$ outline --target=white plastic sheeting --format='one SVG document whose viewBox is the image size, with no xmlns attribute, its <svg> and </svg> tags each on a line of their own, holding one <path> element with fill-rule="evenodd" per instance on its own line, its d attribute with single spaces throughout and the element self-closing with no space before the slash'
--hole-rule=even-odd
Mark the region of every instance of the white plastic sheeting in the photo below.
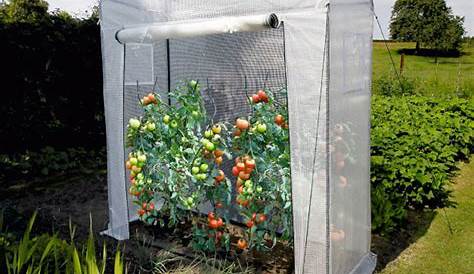
<svg viewBox="0 0 474 274">
<path fill-rule="evenodd" d="M 371 62 L 372 4 L 369 0 L 279 0 L 102 0 L 100 4 L 108 160 L 109 208 L 109 228 L 105 233 L 120 240 L 129 238 L 129 222 L 135 219 L 133 207 L 127 193 L 128 183 L 124 163 L 127 152 L 124 146 L 124 132 L 129 115 L 140 114 L 129 102 L 137 99 L 137 91 L 149 89 L 157 78 L 160 90 L 165 90 L 184 78 L 210 77 L 222 92 L 237 92 L 237 85 L 243 86 L 243 79 L 260 80 L 266 72 L 271 72 L 268 81 L 277 86 L 287 83 L 290 133 L 295 262 L 295 273 L 370 273 L 375 265 L 375 258 L 370 252 L 369 129 Z M 240 29 L 252 32 L 247 35 L 240 34 L 238 28 L 215 28 L 207 36 L 194 35 L 173 36 L 175 32 L 187 33 L 192 22 L 222 22 L 231 18 L 238 21 L 245 17 L 262 18 L 274 12 L 283 23 L 281 29 L 275 32 L 257 29 Z M 129 30 L 126 39 L 116 33 Z M 124 41 L 129 40 L 135 43 L 120 44 L 116 37 Z M 194 66 L 182 62 L 194 59 Z M 223 104 L 231 110 L 236 106 Z M 174 38 L 167 42 L 160 38 Z"/>
</svg>

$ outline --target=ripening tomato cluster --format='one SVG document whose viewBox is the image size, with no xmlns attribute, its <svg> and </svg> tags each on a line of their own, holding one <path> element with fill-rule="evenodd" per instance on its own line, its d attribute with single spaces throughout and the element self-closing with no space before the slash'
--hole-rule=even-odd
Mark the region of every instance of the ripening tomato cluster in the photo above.
<svg viewBox="0 0 474 274">
<path fill-rule="evenodd" d="M 151 179 L 145 179 L 142 169 L 146 163 L 147 159 L 146 155 L 142 152 L 138 152 L 134 153 L 132 151 L 129 155 L 129 158 L 126 162 L 126 167 L 130 172 L 130 179 L 131 185 L 129 189 L 129 193 L 134 196 L 138 198 L 142 196 L 145 192 L 145 185 L 153 183 Z M 154 212 L 155 208 L 153 202 L 150 202 L 151 198 L 146 198 L 147 201 L 143 203 L 140 209 L 138 209 L 137 213 L 140 217 L 144 217 Z M 148 191 L 146 196 L 152 196 L 152 194 Z"/>
<path fill-rule="evenodd" d="M 153 93 L 149 93 L 149 94 L 145 96 L 140 100 L 142 104 L 142 105 L 146 106 L 150 104 L 158 104 L 158 101 Z"/>
<path fill-rule="evenodd" d="M 247 155 L 243 157 L 237 157 L 235 160 L 235 164 L 232 169 L 233 175 L 237 177 L 236 185 L 236 189 L 238 194 L 236 200 L 238 204 L 244 207 L 248 206 L 250 197 L 253 192 L 254 187 L 251 179 L 251 175 L 255 168 L 256 167 L 255 160 Z M 257 187 L 256 192 L 262 192 L 261 187 Z"/>
<path fill-rule="evenodd" d="M 143 217 L 144 215 L 148 213 L 152 213 L 155 209 L 154 203 L 153 202 L 149 202 L 149 203 L 144 202 L 142 205 L 143 206 L 139 209 L 137 213 L 138 213 L 139 217 Z"/>
<path fill-rule="evenodd" d="M 249 217 L 245 225 L 249 228 L 251 228 L 256 224 L 260 224 L 264 223 L 267 219 L 266 215 L 262 213 L 263 214 L 252 213 L 252 215 L 250 219 Z"/>
<path fill-rule="evenodd" d="M 252 102 L 255 104 L 262 102 L 267 103 L 269 102 L 269 98 L 265 91 L 263 90 L 258 90 L 256 94 L 252 95 L 251 98 Z"/>
<path fill-rule="evenodd" d="M 144 176 L 142 172 L 142 169 L 147 159 L 146 155 L 140 152 L 135 153 L 130 153 L 129 158 L 126 162 L 126 167 L 130 172 L 130 176 L 131 186 L 129 190 L 130 194 L 136 196 L 134 197 L 139 197 L 144 191 L 140 188 L 145 182 Z"/>
</svg>

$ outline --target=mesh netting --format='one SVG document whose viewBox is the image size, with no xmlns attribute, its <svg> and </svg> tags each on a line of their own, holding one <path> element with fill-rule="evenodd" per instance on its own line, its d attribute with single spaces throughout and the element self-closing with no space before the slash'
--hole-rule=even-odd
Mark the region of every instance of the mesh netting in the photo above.
<svg viewBox="0 0 474 274">
<path fill-rule="evenodd" d="M 185 79 L 197 79 L 201 84 L 204 104 L 209 117 L 215 122 L 219 121 L 233 123 L 237 117 L 247 116 L 251 114 L 247 100 L 248 96 L 265 87 L 275 92 L 275 96 L 280 104 L 286 104 L 286 92 L 280 91 L 286 88 L 286 72 L 284 46 L 284 27 L 258 32 L 212 35 L 203 37 L 180 39 L 172 39 L 168 42 L 165 41 L 151 45 L 143 44 L 126 44 L 125 52 L 124 124 L 124 138 L 126 134 L 127 124 L 130 118 L 142 116 L 143 111 L 139 103 L 139 99 L 153 90 L 159 94 L 164 102 L 168 102 L 168 72 L 170 77 L 169 87 L 171 91 Z M 226 174 L 231 174 L 233 160 L 229 159 L 223 162 L 222 168 Z M 132 203 L 133 198 L 129 197 L 129 215 L 132 220 L 137 210 Z M 242 221 L 235 208 L 231 213 L 232 218 L 237 221 Z M 205 213 L 209 212 L 209 207 L 202 207 L 201 212 Z M 235 197 L 235 186 L 232 193 Z M 124 155 L 129 154 L 127 148 Z M 125 169 L 126 175 L 130 173 Z"/>
</svg>

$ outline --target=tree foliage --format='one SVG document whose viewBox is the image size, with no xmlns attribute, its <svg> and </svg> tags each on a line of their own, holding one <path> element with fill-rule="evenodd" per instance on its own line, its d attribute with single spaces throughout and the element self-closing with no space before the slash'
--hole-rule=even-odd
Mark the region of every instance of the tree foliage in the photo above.
<svg viewBox="0 0 474 274">
<path fill-rule="evenodd" d="M 464 18 L 453 15 L 451 8 L 447 6 L 445 0 L 397 0 L 393 8 L 392 13 L 390 27 L 390 32 L 392 39 L 400 41 L 415 41 L 417 44 L 417 51 L 422 45 L 431 49 L 442 51 L 448 51 L 452 50 L 459 51 L 462 43 L 462 37 L 465 31 L 463 25 Z"/>
<path fill-rule="evenodd" d="M 2 78 L 2 98 L 0 102 L 1 122 L 0 133 L 1 153 L 8 153 L 26 150 L 38 150 L 49 145 L 61 148 L 92 145 L 101 147 L 105 144 L 103 110 L 100 35 L 96 12 L 88 18 L 82 19 L 75 18 L 64 12 L 56 11 L 49 13 L 47 3 L 43 0 L 12 0 L 0 5 L 0 57 L 2 64 L 0 71 Z"/>
</svg>

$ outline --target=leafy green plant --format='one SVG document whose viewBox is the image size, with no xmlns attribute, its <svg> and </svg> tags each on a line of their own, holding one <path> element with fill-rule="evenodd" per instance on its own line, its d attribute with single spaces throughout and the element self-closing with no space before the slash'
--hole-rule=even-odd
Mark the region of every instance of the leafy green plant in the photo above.
<svg viewBox="0 0 474 274">
<path fill-rule="evenodd" d="M 213 251 L 219 246 L 229 248 L 229 238 L 224 229 L 224 220 L 227 220 L 225 206 L 230 205 L 230 182 L 220 168 L 224 157 L 229 155 L 225 136 L 226 126 L 222 123 L 214 123 L 207 115 L 204 107 L 199 83 L 195 81 L 187 81 L 169 93 L 171 100 L 176 103 L 170 106 L 162 102 L 157 94 L 151 93 L 140 100 L 144 110 L 143 117 L 133 118 L 129 121 L 127 137 L 128 146 L 132 149 L 126 165 L 130 172 L 130 178 L 131 182 L 130 193 L 138 198 L 135 202 L 140 208 L 137 213 L 143 221 L 149 224 L 156 224 L 174 226 L 183 221 L 188 221 L 192 222 L 194 234 L 193 245 L 196 249 Z M 209 222 L 192 212 L 201 206 L 209 202 L 214 209 L 213 215 L 216 220 Z"/>
<path fill-rule="evenodd" d="M 101 260 L 98 262 L 96 257 L 95 242 L 92 230 L 91 228 L 86 245 L 81 248 L 81 252 L 79 252 L 74 241 L 74 229 L 71 229 L 71 242 L 63 241 L 56 235 L 43 234 L 38 236 L 32 236 L 32 230 L 36 217 L 36 212 L 30 220 L 21 239 L 17 242 L 12 241 L 8 246 L 3 246 L 5 258 L 5 269 L 7 274 L 33 273 L 35 274 L 46 273 L 72 273 L 77 274 L 81 273 L 90 274 L 94 274 L 105 273 L 106 269 L 107 250 L 104 242 Z M 114 267 L 114 273 L 119 274 L 124 273 L 124 264 L 120 249 L 117 249 L 115 256 Z"/>
<path fill-rule="evenodd" d="M 127 132 L 127 143 L 131 150 L 126 166 L 130 171 L 130 193 L 136 197 L 135 203 L 139 206 L 138 214 L 143 221 L 149 224 L 167 225 L 173 227 L 182 222 L 192 223 L 192 245 L 195 250 L 213 252 L 221 248 L 229 251 L 231 239 L 227 226 L 231 199 L 231 183 L 220 166 L 225 158 L 232 158 L 230 153 L 239 155 L 232 172 L 237 177 L 236 188 L 238 195 L 236 200 L 239 205 L 239 211 L 249 229 L 246 237 L 239 239 L 237 246 L 241 249 L 251 248 L 262 249 L 274 245 L 277 239 L 291 240 L 292 226 L 288 130 L 288 115 L 286 107 L 277 102 L 270 90 L 260 91 L 249 100 L 252 110 L 252 116 L 236 119 L 235 130 L 232 139 L 228 131 L 231 126 L 221 122 L 216 122 L 207 115 L 204 107 L 199 83 L 195 81 L 186 81 L 169 94 L 174 104 L 170 106 L 165 103 L 153 92 L 142 98 L 141 102 L 144 112 L 143 116 L 130 119 Z M 194 212 L 206 205 L 210 205 L 211 209 L 206 220 Z"/>
<path fill-rule="evenodd" d="M 450 198 L 449 180 L 451 172 L 456 169 L 456 160 L 461 159 L 467 159 L 473 150 L 474 138 L 474 106 L 471 101 L 462 99 L 453 99 L 449 100 L 416 96 L 396 97 L 374 96 L 372 101 L 371 166 L 373 229 L 377 231 L 389 231 L 404 222 L 406 214 L 404 211 L 410 208 L 419 209 L 429 208 L 433 209 L 452 205 Z"/>
<path fill-rule="evenodd" d="M 279 103 L 270 90 L 261 90 L 250 98 L 252 113 L 249 117 L 241 117 L 236 121 L 233 142 L 232 141 L 234 155 L 239 155 L 235 160 L 235 165 L 233 169 L 233 175 L 237 177 L 236 187 L 238 194 L 236 199 L 239 205 L 240 213 L 248 229 L 246 237 L 238 241 L 238 247 L 262 249 L 268 248 L 267 238 L 272 239 L 275 245 L 277 238 L 285 240 L 291 240 L 293 235 L 292 220 L 290 166 L 288 119 L 288 113 L 286 105 Z"/>
</svg>

